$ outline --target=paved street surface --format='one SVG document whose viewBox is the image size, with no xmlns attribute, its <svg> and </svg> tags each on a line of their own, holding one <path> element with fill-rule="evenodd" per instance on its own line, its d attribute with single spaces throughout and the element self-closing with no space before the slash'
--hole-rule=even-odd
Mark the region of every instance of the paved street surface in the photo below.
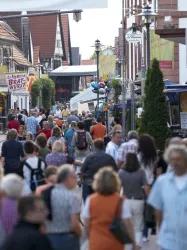
<svg viewBox="0 0 187 250">
<path fill-rule="evenodd" d="M 158 248 L 155 243 L 156 241 L 156 237 L 152 237 L 151 235 L 149 242 L 145 243 L 144 244 L 142 248 L 140 249 L 143 250 L 159 250 L 159 246 Z M 88 250 L 88 243 L 87 241 L 83 243 L 81 249 L 82 250 Z M 130 245 L 129 247 L 126 247 L 125 250 L 131 250 L 131 249 Z"/>
</svg>

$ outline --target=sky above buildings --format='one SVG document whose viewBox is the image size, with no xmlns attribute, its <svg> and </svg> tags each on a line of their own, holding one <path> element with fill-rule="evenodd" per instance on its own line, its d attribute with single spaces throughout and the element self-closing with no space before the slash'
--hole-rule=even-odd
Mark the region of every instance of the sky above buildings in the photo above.
<svg viewBox="0 0 187 250">
<path fill-rule="evenodd" d="M 121 25 L 122 15 L 121 4 L 122 6 L 121 0 L 108 0 L 108 9 L 91 9 L 83 10 L 82 16 L 82 20 L 78 23 L 74 21 L 72 15 L 69 16 L 70 21 L 71 39 L 71 43 L 72 47 L 80 47 L 80 52 L 83 59 L 89 59 L 91 55 L 95 52 L 93 47 L 95 40 L 99 39 L 104 46 L 114 46 L 114 42 L 115 36 L 118 36 L 118 30 Z"/>
</svg>

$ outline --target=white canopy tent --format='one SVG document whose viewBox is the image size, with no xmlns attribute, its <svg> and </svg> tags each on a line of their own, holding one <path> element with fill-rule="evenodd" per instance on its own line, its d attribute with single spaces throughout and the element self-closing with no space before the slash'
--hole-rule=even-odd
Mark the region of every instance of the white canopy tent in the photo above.
<svg viewBox="0 0 187 250">
<path fill-rule="evenodd" d="M 70 99 L 70 108 L 71 110 L 75 110 L 75 109 L 79 111 L 80 114 L 83 110 L 85 111 L 89 111 L 89 109 L 88 104 L 93 102 L 95 107 L 97 103 L 97 94 L 92 91 L 93 89 L 94 88 L 90 86 L 90 87 L 81 92 L 77 95 Z M 104 95 L 100 95 L 100 99 L 105 97 L 104 96 Z"/>
<path fill-rule="evenodd" d="M 21 0 L 17 1 L 13 0 L 5 0 L 7 1 L 2 0 L 1 3 L 1 11 L 29 11 L 56 10 L 80 9 L 99 8 L 107 8 L 108 0 L 75 0 L 52 0 L 54 1 L 48 0 Z"/>
<path fill-rule="evenodd" d="M 77 66 L 62 66 L 56 69 L 51 72 L 50 71 L 50 76 L 92 76 L 96 75 L 97 71 L 97 66 L 95 65 L 79 65 Z"/>
</svg>

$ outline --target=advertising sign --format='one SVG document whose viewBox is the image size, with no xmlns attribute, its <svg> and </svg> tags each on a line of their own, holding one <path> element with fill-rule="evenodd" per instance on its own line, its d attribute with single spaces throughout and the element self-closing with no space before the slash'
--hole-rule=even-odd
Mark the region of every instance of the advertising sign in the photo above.
<svg viewBox="0 0 187 250">
<path fill-rule="evenodd" d="M 133 32 L 133 30 L 131 30 L 127 32 L 125 36 L 126 40 L 128 41 L 126 42 L 133 43 L 141 43 L 142 41 L 142 34 L 141 32 L 137 30 L 138 31 Z"/>
<path fill-rule="evenodd" d="M 113 55 L 109 56 L 108 55 L 106 56 L 101 55 L 99 59 L 99 70 L 100 76 L 101 76 L 103 81 L 105 81 L 109 79 L 114 78 L 116 75 L 116 56 Z"/>
<path fill-rule="evenodd" d="M 9 91 L 12 92 L 17 90 L 21 90 L 24 89 L 25 91 L 26 83 L 27 74 L 25 73 L 13 73 L 9 74 L 6 74 L 6 82 L 8 86 Z"/>
<path fill-rule="evenodd" d="M 180 96 L 180 117 L 181 125 L 181 129 L 187 129 L 187 92 L 183 92 L 185 93 L 181 93 Z"/>
<path fill-rule="evenodd" d="M 159 35 L 155 34 L 155 32 L 153 29 L 150 33 L 150 38 L 151 56 L 151 62 L 155 57 L 159 62 L 161 70 L 162 69 L 170 69 L 174 68 L 174 42 L 169 41 L 164 39 L 161 39 Z"/>
</svg>

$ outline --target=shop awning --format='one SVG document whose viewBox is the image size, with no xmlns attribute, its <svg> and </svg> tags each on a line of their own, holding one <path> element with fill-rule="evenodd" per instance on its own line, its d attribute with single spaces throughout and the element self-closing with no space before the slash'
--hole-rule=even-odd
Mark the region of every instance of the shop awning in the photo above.
<svg viewBox="0 0 187 250">
<path fill-rule="evenodd" d="M 81 76 L 94 76 L 96 74 L 97 70 L 97 66 L 95 65 L 80 65 L 76 66 L 62 66 L 56 69 L 51 72 L 50 72 L 49 76 Z"/>
</svg>

